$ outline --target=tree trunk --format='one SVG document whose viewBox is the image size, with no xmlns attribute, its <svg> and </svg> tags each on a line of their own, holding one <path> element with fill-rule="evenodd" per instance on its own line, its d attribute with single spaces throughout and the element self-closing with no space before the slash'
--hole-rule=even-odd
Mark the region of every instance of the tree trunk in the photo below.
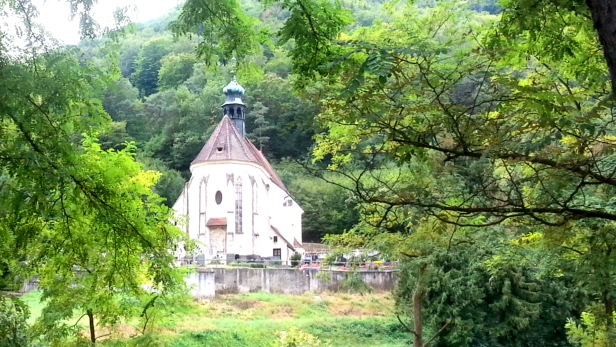
<svg viewBox="0 0 616 347">
<path fill-rule="evenodd" d="M 422 320 L 422 311 L 421 313 L 422 308 L 423 290 L 417 287 L 413 295 L 414 327 L 413 326 L 414 332 L 413 347 L 423 347 Z"/>
<path fill-rule="evenodd" d="M 606 318 L 606 333 L 608 340 L 608 347 L 614 347 L 614 334 L 612 317 L 613 311 L 613 300 L 609 293 L 605 293 L 604 298 L 604 302 Z"/>
<path fill-rule="evenodd" d="M 87 310 L 87 314 L 89 318 L 89 322 L 90 334 L 91 342 L 94 343 L 96 342 L 95 330 L 94 323 L 94 318 L 93 313 L 91 310 Z"/>
<path fill-rule="evenodd" d="M 415 291 L 413 294 L 413 321 L 414 325 L 413 328 L 414 332 L 413 347 L 424 347 L 423 338 L 422 306 L 424 292 L 423 277 L 427 264 L 422 264 L 419 270 L 418 283 Z"/>
<path fill-rule="evenodd" d="M 614 96 L 616 92 L 616 0 L 586 0 L 586 4 L 590 9 L 595 30 L 597 31 L 600 43 L 603 47 L 605 60 L 608 66 L 611 80 L 612 90 L 612 99 L 616 99 Z"/>
</svg>

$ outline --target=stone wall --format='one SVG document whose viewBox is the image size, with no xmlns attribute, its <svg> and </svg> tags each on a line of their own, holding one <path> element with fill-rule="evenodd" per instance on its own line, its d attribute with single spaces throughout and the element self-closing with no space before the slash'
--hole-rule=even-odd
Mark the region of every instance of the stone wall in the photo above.
<svg viewBox="0 0 616 347">
<path fill-rule="evenodd" d="M 307 291 L 318 292 L 339 290 L 340 284 L 344 277 L 346 271 L 331 271 L 327 272 L 331 281 L 324 281 L 316 276 L 319 270 L 310 268 L 304 269 L 293 269 L 277 268 L 270 269 L 232 268 L 207 268 L 201 267 L 184 279 L 190 287 L 191 294 L 198 298 L 210 298 L 223 293 L 241 293 L 263 291 L 274 293 L 301 294 Z M 357 272 L 364 282 L 376 291 L 393 291 L 397 278 L 397 270 L 367 270 Z M 36 277 L 24 284 L 20 292 L 25 293 L 36 289 L 39 279 Z"/>
<path fill-rule="evenodd" d="M 201 299 L 206 298 L 210 298 L 215 296 L 215 274 L 213 270 L 208 268 L 198 268 L 196 272 L 190 273 L 189 277 L 185 278 L 186 283 L 190 286 L 190 293 L 195 297 Z"/>
<path fill-rule="evenodd" d="M 347 272 L 343 271 L 327 271 L 330 281 L 325 281 L 321 278 L 317 278 L 318 269 L 262 269 L 240 268 L 233 269 L 225 268 L 206 269 L 213 272 L 215 290 L 216 294 L 226 293 L 263 291 L 275 293 L 300 294 L 309 291 L 315 292 L 328 291 L 335 291 L 340 288 L 340 284 Z M 392 291 L 396 282 L 396 270 L 369 270 L 356 272 L 364 282 L 376 291 Z M 195 277 L 205 273 L 206 268 L 198 268 Z M 212 291 L 208 289 L 208 294 Z"/>
</svg>

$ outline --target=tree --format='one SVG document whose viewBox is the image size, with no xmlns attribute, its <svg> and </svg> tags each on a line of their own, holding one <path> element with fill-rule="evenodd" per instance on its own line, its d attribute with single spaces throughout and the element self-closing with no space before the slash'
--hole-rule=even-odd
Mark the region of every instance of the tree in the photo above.
<svg viewBox="0 0 616 347">
<path fill-rule="evenodd" d="M 32 24 L 34 9 L 29 2 L 23 2 L 15 9 L 24 19 L 24 36 L 28 46 L 23 50 L 4 41 L 0 55 L 0 116 L 0 262 L 14 278 L 26 279 L 39 274 L 43 296 L 49 300 L 39 326 L 39 335 L 50 341 L 66 338 L 68 333 L 78 331 L 65 328 L 63 320 L 78 312 L 89 315 L 90 341 L 96 342 L 95 319 L 101 324 L 112 324 L 125 314 L 118 301 L 134 296 L 152 296 L 145 285 L 163 295 L 183 286 L 182 272 L 175 266 L 172 251 L 176 243 L 184 241 L 184 234 L 170 222 L 174 215 L 151 190 L 159 174 L 145 171 L 134 160 L 135 145 L 127 142 L 122 150 L 102 150 L 96 138 L 96 133 L 107 129 L 112 121 L 97 98 L 120 76 L 120 69 L 112 62 L 113 54 L 96 64 L 78 62 L 75 50 L 49 46 L 44 35 L 39 36 Z"/>
<path fill-rule="evenodd" d="M 259 44 L 271 42 L 267 35 L 270 31 L 258 29 L 258 19 L 248 16 L 235 0 L 219 0 L 205 4 L 196 0 L 185 1 L 178 19 L 169 25 L 176 36 L 199 35 L 201 40 L 196 53 L 207 61 L 212 61 L 215 56 L 224 61 L 230 59 L 233 53 L 240 59 L 259 51 Z M 290 17 L 286 19 L 277 33 L 280 39 L 280 45 L 293 40 L 295 44 L 290 53 L 294 67 L 297 71 L 312 75 L 316 71 L 320 71 L 338 51 L 336 46 L 331 43 L 352 19 L 348 10 L 343 10 L 339 2 L 332 3 L 324 0 L 312 1 L 299 0 L 299 1 L 286 0 L 280 2 L 281 9 L 290 12 Z"/>
<path fill-rule="evenodd" d="M 158 76 L 158 84 L 162 90 L 177 87 L 190 77 L 191 77 L 196 60 L 193 54 L 184 53 L 176 55 L 166 55 L 161 61 L 161 67 Z"/>
<path fill-rule="evenodd" d="M 357 202 L 349 192 L 334 184 L 323 184 L 323 180 L 309 174 L 298 164 L 287 158 L 278 163 L 274 164 L 275 169 L 293 196 L 304 211 L 302 225 L 302 238 L 304 242 L 321 242 L 326 235 L 338 235 L 355 227 L 360 218 L 357 206 Z M 328 178 L 337 181 L 337 176 Z"/>
<path fill-rule="evenodd" d="M 161 59 L 170 52 L 169 44 L 170 42 L 164 38 L 154 38 L 143 45 L 135 62 L 136 67 L 132 77 L 133 84 L 139 89 L 143 96 L 148 96 L 158 91 L 158 74 L 161 67 Z"/>
<path fill-rule="evenodd" d="M 253 118 L 254 128 L 248 136 L 257 143 L 257 147 L 263 152 L 263 146 L 269 141 L 270 137 L 266 136 L 266 132 L 274 128 L 268 124 L 270 124 L 265 117 L 267 114 L 268 108 L 264 106 L 261 102 L 256 102 L 251 106 L 251 110 L 248 116 Z"/>
<path fill-rule="evenodd" d="M 27 328 L 27 320 L 29 316 L 28 307 L 16 297 L 8 297 L 0 296 L 0 346 L 5 347 L 24 347 L 29 345 L 29 338 Z"/>
<path fill-rule="evenodd" d="M 572 14 L 571 27 L 562 32 L 573 36 L 550 47 L 547 35 L 563 28 L 561 22 L 534 37 L 504 35 L 500 38 L 476 24 L 482 22 L 473 14 L 442 2 L 423 16 L 411 7 L 391 25 L 376 25 L 370 29 L 358 29 L 349 40 L 338 43 L 347 47 L 346 53 L 332 63 L 339 77 L 330 74 L 312 85 L 308 95 L 323 105 L 318 120 L 327 127 L 327 132 L 317 135 L 316 160 L 332 159 L 329 171 L 338 173 L 349 181 L 340 185 L 352 191 L 363 203 L 366 218 L 383 232 L 394 232 L 406 229 L 402 222 L 413 223 L 427 215 L 460 228 L 484 227 L 494 230 L 502 225 L 514 228 L 532 227 L 541 232 L 548 250 L 557 254 L 568 248 L 562 258 L 575 261 L 575 267 L 566 267 L 571 277 L 584 282 L 584 288 L 600 301 L 599 318 L 609 341 L 614 339 L 612 319 L 614 288 L 611 280 L 614 274 L 612 247 L 614 213 L 610 201 L 614 191 L 612 106 L 606 63 L 596 52 L 601 49 L 588 15 Z M 513 22 L 499 22 L 498 30 L 517 30 Z M 417 287 L 418 302 L 423 302 L 423 287 Z M 414 278 L 422 278 L 420 266 Z M 565 59 L 565 48 L 571 50 Z"/>
<path fill-rule="evenodd" d="M 113 121 L 125 124 L 124 129 L 130 138 L 140 142 L 145 141 L 148 137 L 150 132 L 143 110 L 143 106 L 139 99 L 139 92 L 137 88 L 133 87 L 129 80 L 124 78 L 120 78 L 111 85 L 105 92 L 102 104 L 104 109 L 111 117 Z M 116 141 L 121 144 L 128 139 L 123 137 Z"/>
</svg>

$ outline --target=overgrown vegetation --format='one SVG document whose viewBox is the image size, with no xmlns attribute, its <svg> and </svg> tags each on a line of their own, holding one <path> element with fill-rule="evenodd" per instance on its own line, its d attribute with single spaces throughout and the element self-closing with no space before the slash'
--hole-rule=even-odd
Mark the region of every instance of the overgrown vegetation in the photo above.
<svg viewBox="0 0 616 347">
<path fill-rule="evenodd" d="M 196 303 L 187 297 L 179 297 L 162 305 L 157 305 L 147 329 L 143 332 L 143 321 L 122 322 L 114 329 L 107 332 L 112 334 L 103 338 L 98 343 L 119 346 L 141 346 L 145 344 L 153 344 L 157 346 L 201 346 L 206 345 L 216 347 L 239 346 L 268 346 L 278 340 L 280 332 L 297 329 L 333 346 L 404 346 L 410 337 L 393 317 L 385 315 L 384 310 L 392 308 L 393 302 L 389 294 L 374 294 L 370 297 L 347 294 L 316 294 L 309 293 L 299 296 L 259 292 L 250 294 L 224 295 L 213 300 Z M 31 303 L 37 303 L 40 296 L 37 292 L 27 294 L 25 300 Z M 40 314 L 40 310 L 34 309 L 33 316 Z M 80 329 L 87 329 L 83 324 Z"/>
</svg>

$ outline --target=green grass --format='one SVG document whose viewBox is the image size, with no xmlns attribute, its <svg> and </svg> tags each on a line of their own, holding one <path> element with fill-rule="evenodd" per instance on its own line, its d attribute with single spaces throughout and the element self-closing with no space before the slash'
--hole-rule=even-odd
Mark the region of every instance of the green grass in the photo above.
<svg viewBox="0 0 616 347">
<path fill-rule="evenodd" d="M 111 339 L 100 341 L 103 345 L 122 346 L 173 347 L 214 347 L 269 346 L 276 338 L 274 333 L 296 327 L 329 342 L 334 346 L 346 347 L 381 346 L 386 347 L 405 346 L 411 337 L 390 313 L 393 302 L 388 294 L 374 294 L 365 296 L 337 293 L 332 293 L 295 295 L 273 294 L 261 292 L 247 294 L 227 295 L 210 301 L 194 302 L 188 296 L 176 298 L 159 307 L 149 333 L 135 338 L 138 321 L 121 324 Z M 33 320 L 40 313 L 43 305 L 39 303 L 40 293 L 32 292 L 23 297 L 30 306 Z"/>
<path fill-rule="evenodd" d="M 27 323 L 33 323 L 36 317 L 40 316 L 43 309 L 45 305 L 41 301 L 41 292 L 37 291 L 32 291 L 22 296 L 22 300 L 28 305 L 30 312 L 30 316 Z"/>
</svg>

